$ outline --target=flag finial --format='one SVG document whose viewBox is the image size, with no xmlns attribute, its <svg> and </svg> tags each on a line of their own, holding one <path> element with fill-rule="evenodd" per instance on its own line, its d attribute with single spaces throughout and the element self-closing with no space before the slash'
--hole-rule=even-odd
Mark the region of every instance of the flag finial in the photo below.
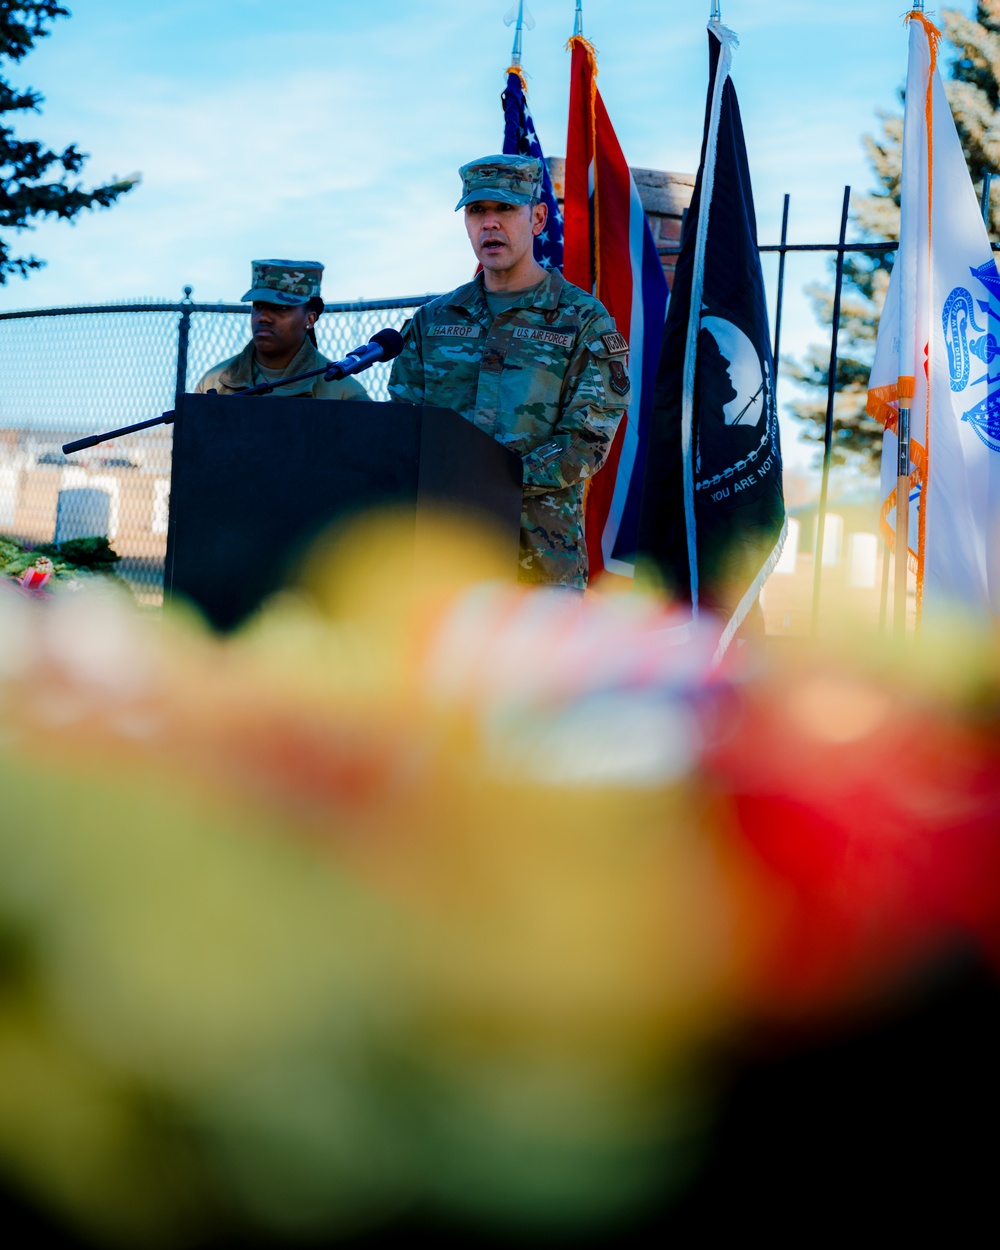
<svg viewBox="0 0 1000 1250">
<path fill-rule="evenodd" d="M 582 0 L 576 0 L 576 5 L 574 29 L 574 36 L 583 36 Z"/>
<path fill-rule="evenodd" d="M 721 0 L 712 0 L 711 6 L 710 21 L 714 23 L 721 23 Z"/>
<path fill-rule="evenodd" d="M 512 67 L 520 69 L 522 54 L 522 32 L 525 25 L 530 31 L 535 25 L 535 20 L 525 6 L 524 0 L 518 0 L 504 17 L 504 25 L 510 25 L 516 23 L 512 54 Z"/>
</svg>

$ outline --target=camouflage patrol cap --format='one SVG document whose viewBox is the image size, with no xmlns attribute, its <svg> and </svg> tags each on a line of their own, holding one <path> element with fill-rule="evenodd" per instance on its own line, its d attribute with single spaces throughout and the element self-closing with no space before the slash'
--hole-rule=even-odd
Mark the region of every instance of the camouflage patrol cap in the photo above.
<svg viewBox="0 0 1000 1250">
<path fill-rule="evenodd" d="M 256 301 L 289 306 L 303 305 L 311 298 L 320 296 L 321 280 L 324 267 L 320 262 L 274 259 L 252 261 L 251 287 L 242 298 L 243 302 Z"/>
<path fill-rule="evenodd" d="M 518 205 L 528 204 L 541 198 L 542 186 L 542 162 L 535 157 L 505 154 L 483 157 L 468 163 L 459 170 L 463 183 L 463 195 L 456 207 L 456 211 L 469 203 L 480 200 L 498 201 Z"/>
</svg>

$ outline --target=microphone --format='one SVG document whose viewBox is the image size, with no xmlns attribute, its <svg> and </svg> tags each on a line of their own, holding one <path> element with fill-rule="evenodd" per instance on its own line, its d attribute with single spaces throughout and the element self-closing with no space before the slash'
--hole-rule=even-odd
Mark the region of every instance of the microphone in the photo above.
<svg viewBox="0 0 1000 1250">
<path fill-rule="evenodd" d="M 388 361 L 396 358 L 403 349 L 404 342 L 401 334 L 393 328 L 384 328 L 371 337 L 368 343 L 352 350 L 344 360 L 331 363 L 324 376 L 327 381 L 337 380 L 362 371 L 380 361 Z"/>
</svg>

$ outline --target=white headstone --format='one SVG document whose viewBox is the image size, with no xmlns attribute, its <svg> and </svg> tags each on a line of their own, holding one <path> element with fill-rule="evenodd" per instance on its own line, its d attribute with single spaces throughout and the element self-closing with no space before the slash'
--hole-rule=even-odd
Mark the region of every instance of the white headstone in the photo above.
<svg viewBox="0 0 1000 1250">
<path fill-rule="evenodd" d="M 858 532 L 850 536 L 848 543 L 848 584 L 854 588 L 871 589 L 876 586 L 878 578 L 878 538 L 876 534 L 868 532 Z"/>
<path fill-rule="evenodd" d="M 170 478 L 156 478 L 153 484 L 153 497 L 151 523 L 151 533 L 161 535 L 168 533 L 170 487 Z"/>
<path fill-rule="evenodd" d="M 54 542 L 58 543 L 73 539 L 108 535 L 111 502 L 108 494 L 102 490 L 85 487 L 60 490 L 58 497 Z"/>
<path fill-rule="evenodd" d="M 825 519 L 823 539 L 823 545 L 822 566 L 834 566 L 840 563 L 842 556 L 843 546 L 844 524 L 843 517 L 835 513 L 828 513 Z"/>
<path fill-rule="evenodd" d="M 0 526 L 9 527 L 15 526 L 20 486 L 20 468 L 14 465 L 4 464 L 0 466 Z"/>
<path fill-rule="evenodd" d="M 788 517 L 787 522 L 787 534 L 780 558 L 774 569 L 774 574 L 794 575 L 796 571 L 800 529 L 800 523 L 795 517 Z"/>
<path fill-rule="evenodd" d="M 100 490 L 107 494 L 110 502 L 107 535 L 110 542 L 118 535 L 120 512 L 120 482 L 118 478 L 112 475 L 94 475 L 88 479 L 87 485 L 92 488 Z"/>
</svg>

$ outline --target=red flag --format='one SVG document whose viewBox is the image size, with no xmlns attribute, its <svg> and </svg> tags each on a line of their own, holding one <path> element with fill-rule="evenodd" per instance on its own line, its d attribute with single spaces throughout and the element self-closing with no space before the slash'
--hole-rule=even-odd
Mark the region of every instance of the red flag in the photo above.
<svg viewBox="0 0 1000 1250">
<path fill-rule="evenodd" d="M 592 47 L 579 35 L 570 40 L 572 55 L 564 198 L 564 277 L 586 291 L 594 291 L 595 285 L 591 201 L 595 140 L 596 63 Z"/>
<path fill-rule="evenodd" d="M 619 332 L 629 341 L 632 397 L 603 469 L 589 482 L 586 495 L 586 534 L 591 579 L 605 571 L 631 577 L 640 509 L 648 413 L 667 303 L 666 282 L 636 187 L 596 85 L 597 68 L 594 47 L 580 35 L 570 39 L 572 58 L 564 208 L 564 277 L 597 297 L 615 320 Z"/>
</svg>

